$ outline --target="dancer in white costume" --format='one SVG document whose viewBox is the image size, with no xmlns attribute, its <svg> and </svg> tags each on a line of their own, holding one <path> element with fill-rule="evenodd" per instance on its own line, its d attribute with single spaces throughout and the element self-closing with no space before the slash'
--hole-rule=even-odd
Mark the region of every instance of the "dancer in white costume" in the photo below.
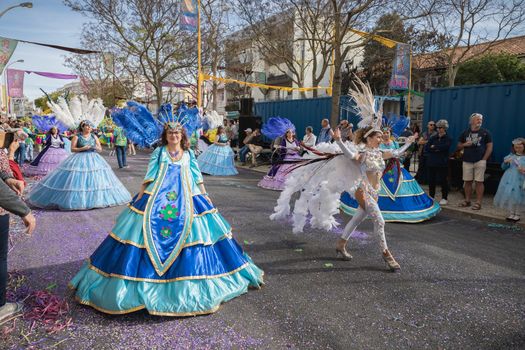
<svg viewBox="0 0 525 350">
<path fill-rule="evenodd" d="M 349 93 L 356 103 L 356 108 L 361 120 L 358 125 L 360 129 L 356 133 L 356 144 L 341 141 L 339 129 L 334 132 L 335 144 L 320 145 L 319 151 L 324 152 L 324 156 L 309 161 L 293 170 L 286 182 L 285 187 L 275 208 L 275 213 L 269 217 L 273 220 L 286 218 L 290 212 L 290 203 L 293 193 L 300 191 L 300 195 L 296 202 L 292 216 L 294 232 L 302 232 L 309 214 L 311 227 L 327 230 L 334 228 L 338 224 L 334 217 L 339 211 L 339 199 L 342 192 L 347 191 L 359 201 L 359 209 L 346 227 L 336 246 L 336 254 L 349 261 L 352 257 L 346 250 L 346 245 L 351 234 L 366 217 L 370 217 L 374 225 L 374 233 L 379 236 L 382 256 L 391 271 L 400 270 L 400 266 L 396 261 L 387 246 L 384 229 L 385 223 L 377 203 L 377 195 L 380 188 L 380 181 L 385 165 L 384 160 L 401 155 L 413 142 L 414 137 L 409 138 L 408 142 L 401 149 L 384 151 L 379 149 L 382 137 L 381 127 L 382 105 L 377 108 L 370 87 L 358 80 L 357 84 L 361 90 L 354 89 Z"/>
</svg>

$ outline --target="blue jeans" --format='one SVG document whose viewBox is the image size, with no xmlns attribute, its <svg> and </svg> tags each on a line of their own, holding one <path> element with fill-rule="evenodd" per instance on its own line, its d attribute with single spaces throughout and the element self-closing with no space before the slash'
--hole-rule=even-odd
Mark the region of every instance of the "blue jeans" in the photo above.
<svg viewBox="0 0 525 350">
<path fill-rule="evenodd" d="M 26 144 L 26 159 L 30 162 L 32 162 L 34 158 L 33 150 L 34 148 L 33 144 Z"/>
<path fill-rule="evenodd" d="M 246 162 L 246 157 L 250 150 L 249 149 L 247 145 L 244 145 L 239 151 L 239 160 L 244 163 Z"/>
<path fill-rule="evenodd" d="M 127 146 L 115 146 L 116 153 L 118 162 L 119 168 L 124 168 L 122 167 L 127 166 L 126 151 Z"/>
<path fill-rule="evenodd" d="M 18 150 L 15 153 L 15 159 L 17 163 L 21 166 L 23 165 L 25 160 L 26 146 L 25 142 L 21 142 L 20 141 Z"/>
</svg>

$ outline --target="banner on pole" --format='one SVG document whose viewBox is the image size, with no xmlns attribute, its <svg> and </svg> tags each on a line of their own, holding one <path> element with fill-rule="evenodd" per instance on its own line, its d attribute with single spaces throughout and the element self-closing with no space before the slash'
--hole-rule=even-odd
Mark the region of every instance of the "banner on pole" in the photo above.
<svg viewBox="0 0 525 350">
<path fill-rule="evenodd" d="M 197 0 L 181 0 L 181 7 L 180 26 L 182 30 L 193 32 L 197 32 L 198 20 L 198 5 Z"/>
<path fill-rule="evenodd" d="M 15 98 L 23 98 L 23 85 L 25 70 L 7 69 L 8 96 Z"/>
<path fill-rule="evenodd" d="M 0 37 L 0 72 L 2 72 L 7 64 L 13 53 L 16 48 L 18 42 L 17 40 Z"/>
<path fill-rule="evenodd" d="M 409 89 L 410 69 L 410 62 L 411 46 L 408 44 L 397 43 L 396 47 L 396 51 L 393 63 L 393 67 L 391 79 L 389 83 L 389 88 L 396 90 L 405 90 Z"/>
</svg>

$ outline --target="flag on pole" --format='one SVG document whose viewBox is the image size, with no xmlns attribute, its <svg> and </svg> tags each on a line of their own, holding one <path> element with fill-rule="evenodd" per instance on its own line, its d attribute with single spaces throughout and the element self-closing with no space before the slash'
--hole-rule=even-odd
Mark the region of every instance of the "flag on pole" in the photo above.
<svg viewBox="0 0 525 350">
<path fill-rule="evenodd" d="M 17 40 L 0 37 L 0 72 L 2 72 L 7 64 L 13 53 L 16 47 L 18 42 Z"/>
<path fill-rule="evenodd" d="M 197 32 L 198 20 L 198 5 L 197 0 L 181 0 L 181 7 L 180 26 L 182 30 L 193 32 Z"/>
<path fill-rule="evenodd" d="M 23 98 L 23 86 L 25 70 L 7 69 L 8 96 L 15 98 Z"/>
<path fill-rule="evenodd" d="M 396 90 L 405 90 L 409 89 L 410 69 L 410 62 L 411 46 L 408 44 L 397 43 L 396 46 L 396 52 L 393 63 L 393 67 L 391 79 L 389 83 L 389 88 Z"/>
</svg>

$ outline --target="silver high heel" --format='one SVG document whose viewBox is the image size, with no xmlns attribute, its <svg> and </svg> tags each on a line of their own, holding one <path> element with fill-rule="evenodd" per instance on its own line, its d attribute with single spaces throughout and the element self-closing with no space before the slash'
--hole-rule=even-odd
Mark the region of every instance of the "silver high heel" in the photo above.
<svg viewBox="0 0 525 350">
<path fill-rule="evenodd" d="M 349 254 L 346 250 L 346 243 L 347 241 L 341 238 L 337 243 L 336 248 L 336 257 L 339 258 L 340 258 L 345 261 L 349 261 L 353 258 L 351 254 Z M 339 247 L 342 245 L 342 248 Z M 344 243 L 344 245 L 341 244 Z"/>
</svg>

